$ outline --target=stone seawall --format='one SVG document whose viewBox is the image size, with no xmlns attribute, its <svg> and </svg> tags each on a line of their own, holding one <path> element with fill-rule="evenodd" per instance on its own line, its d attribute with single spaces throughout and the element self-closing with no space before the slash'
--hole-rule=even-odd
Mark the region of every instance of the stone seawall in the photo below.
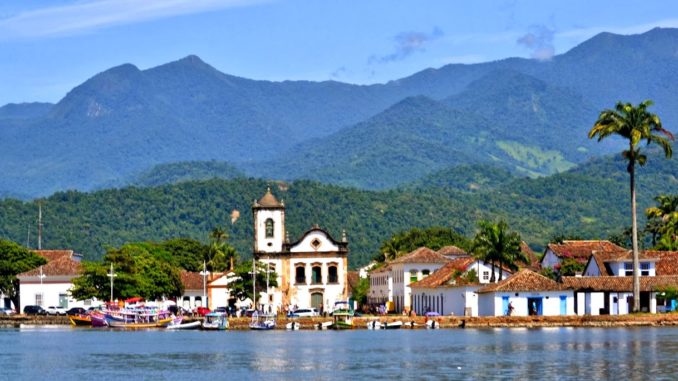
<svg viewBox="0 0 678 381">
<path fill-rule="evenodd" d="M 621 327 L 644 326 L 678 326 L 678 313 L 671 313 L 667 314 L 647 314 L 612 316 L 608 315 L 598 316 L 566 316 L 492 317 L 466 317 L 444 316 L 433 318 L 439 323 L 441 328 L 527 328 L 550 327 Z M 14 316 L 0 316 L 0 327 L 15 327 L 21 325 L 69 325 L 69 319 L 64 316 L 32 316 L 16 315 Z M 367 323 L 376 320 L 382 323 L 401 321 L 405 324 L 402 329 L 425 329 L 426 317 L 382 316 L 366 316 L 353 318 L 354 329 L 366 329 Z M 300 323 L 302 329 L 314 329 L 321 323 L 331 321 L 331 318 L 316 317 L 318 318 L 299 318 L 294 320 Z M 230 329 L 237 330 L 248 330 L 251 318 L 229 318 Z M 285 330 L 285 325 L 292 320 L 280 317 L 277 321 L 277 329 Z M 186 318 L 185 321 L 202 320 L 202 318 Z"/>
</svg>

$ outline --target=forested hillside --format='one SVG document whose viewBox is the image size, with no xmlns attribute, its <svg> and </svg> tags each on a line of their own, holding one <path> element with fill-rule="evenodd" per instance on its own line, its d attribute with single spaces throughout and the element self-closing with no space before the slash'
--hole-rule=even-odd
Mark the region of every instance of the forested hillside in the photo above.
<svg viewBox="0 0 678 381">
<path fill-rule="evenodd" d="M 503 218 L 535 248 L 543 247 L 551 237 L 558 235 L 576 235 L 586 238 L 604 238 L 619 233 L 629 224 L 628 179 L 618 159 L 611 157 L 590 162 L 577 170 L 538 179 L 520 178 L 503 181 L 501 171 L 487 179 L 471 176 L 465 179 L 448 170 L 429 177 L 429 183 L 390 191 L 368 191 L 309 182 L 273 183 L 274 194 L 285 201 L 287 227 L 293 240 L 317 222 L 337 238 L 345 228 L 349 236 L 350 267 L 364 265 L 377 252 L 381 242 L 397 232 L 415 227 L 446 226 L 468 236 L 472 235 L 478 220 Z M 73 248 L 92 259 L 99 258 L 108 246 L 116 247 L 126 242 L 167 239 L 173 237 L 190 237 L 206 242 L 209 231 L 217 225 L 225 226 L 231 242 L 245 258 L 250 255 L 252 230 L 251 204 L 263 195 L 269 183 L 263 180 L 245 179 L 223 180 L 214 179 L 147 188 L 133 187 L 89 193 L 61 192 L 42 200 L 44 221 L 44 246 L 51 248 Z M 648 165 L 639 170 L 639 212 L 654 204 L 652 198 L 661 193 L 675 192 L 678 187 L 678 159 L 667 160 L 651 154 Z M 37 203 L 6 200 L 0 202 L 0 236 L 25 244 L 30 230 L 31 245 L 35 247 Z M 488 186 L 470 190 L 471 183 L 484 183 Z M 232 210 L 239 211 L 239 218 L 231 224 Z"/>
</svg>

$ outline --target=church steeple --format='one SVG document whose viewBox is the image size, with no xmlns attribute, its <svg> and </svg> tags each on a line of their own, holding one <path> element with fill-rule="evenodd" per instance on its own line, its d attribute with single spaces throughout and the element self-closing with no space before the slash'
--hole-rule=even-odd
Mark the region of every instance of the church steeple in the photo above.
<svg viewBox="0 0 678 381">
<path fill-rule="evenodd" d="M 252 207 L 254 224 L 254 254 L 261 253 L 276 253 L 281 252 L 285 238 L 284 211 L 285 210 L 284 203 L 278 200 L 271 191 L 269 186 L 263 197 L 253 203 Z"/>
</svg>

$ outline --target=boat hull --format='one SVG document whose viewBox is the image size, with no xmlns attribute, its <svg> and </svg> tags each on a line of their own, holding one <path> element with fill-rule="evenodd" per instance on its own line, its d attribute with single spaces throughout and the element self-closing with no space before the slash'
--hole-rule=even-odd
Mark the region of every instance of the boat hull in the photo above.
<svg viewBox="0 0 678 381">
<path fill-rule="evenodd" d="M 69 315 L 69 320 L 72 326 L 87 326 L 91 327 L 92 325 L 92 320 L 90 316 L 80 315 Z"/>
<path fill-rule="evenodd" d="M 170 330 L 189 330 L 198 329 L 201 327 L 201 323 L 198 321 L 194 321 L 192 322 L 166 326 L 168 327 L 165 327 Z"/>
<path fill-rule="evenodd" d="M 166 327 L 172 322 L 173 318 L 164 318 L 166 319 L 161 319 L 156 322 L 142 323 L 128 323 L 120 321 L 112 320 L 108 321 L 109 326 L 113 328 L 136 329 L 155 328 L 159 328 Z"/>
</svg>

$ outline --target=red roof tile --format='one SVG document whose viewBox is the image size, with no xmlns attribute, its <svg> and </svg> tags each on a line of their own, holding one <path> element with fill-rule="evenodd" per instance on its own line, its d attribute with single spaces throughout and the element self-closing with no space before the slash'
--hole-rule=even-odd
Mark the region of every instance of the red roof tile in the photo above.
<svg viewBox="0 0 678 381">
<path fill-rule="evenodd" d="M 527 269 L 523 269 L 517 273 L 497 283 L 486 286 L 479 290 L 478 293 L 499 292 L 518 292 L 541 291 L 558 291 L 568 289 L 564 285 L 546 277 Z"/>
<path fill-rule="evenodd" d="M 525 256 L 528 259 L 527 263 L 520 262 L 516 264 L 521 268 L 528 268 L 533 271 L 538 272 L 541 268 L 540 258 L 537 256 L 525 241 L 521 241 L 520 247 L 521 251 Z"/>
<path fill-rule="evenodd" d="M 65 257 L 72 258 L 74 254 L 74 250 L 31 250 L 35 253 L 45 258 L 48 262 L 65 256 Z"/>
<path fill-rule="evenodd" d="M 360 276 L 358 271 L 348 271 L 347 274 L 348 292 L 351 293 L 358 285 L 360 281 Z"/>
<path fill-rule="evenodd" d="M 410 253 L 400 257 L 391 262 L 391 264 L 402 263 L 446 263 L 451 260 L 442 255 L 426 247 L 420 247 Z"/>
<path fill-rule="evenodd" d="M 255 207 L 270 208 L 281 208 L 285 205 L 277 199 L 271 192 L 270 188 L 268 188 L 266 194 L 260 199 L 255 203 Z"/>
<path fill-rule="evenodd" d="M 185 290 L 203 290 L 203 279 L 202 275 L 198 272 L 191 272 L 183 270 L 180 273 L 180 277 Z"/>
<path fill-rule="evenodd" d="M 41 273 L 41 268 L 42 266 L 42 274 L 46 276 L 78 276 L 81 270 L 81 263 L 78 261 L 73 259 L 68 256 L 62 256 L 50 261 L 47 264 L 17 275 L 23 277 L 39 276 Z"/>
<path fill-rule="evenodd" d="M 564 285 L 575 290 L 598 292 L 632 292 L 633 288 L 633 277 L 629 276 L 601 276 L 573 277 L 567 276 L 562 278 Z M 671 287 L 678 288 L 678 276 L 642 276 L 640 279 L 640 291 L 655 291 L 667 287 Z"/>
<path fill-rule="evenodd" d="M 466 256 L 470 255 L 467 252 L 460 248 L 456 246 L 450 245 L 451 246 L 446 246 L 441 248 L 436 252 L 444 256 L 453 257 Z"/>
<path fill-rule="evenodd" d="M 568 257 L 579 259 L 588 260 L 589 256 L 594 253 L 606 253 L 625 252 L 628 250 L 606 240 L 597 240 L 575 241 L 566 240 L 561 244 L 555 243 L 551 243 L 547 246 L 547 250 L 551 250 L 555 255 L 561 258 Z"/>
<path fill-rule="evenodd" d="M 667 275 L 678 275 L 678 251 L 661 251 L 647 250 L 642 253 L 648 257 L 657 258 L 656 269 L 656 276 Z"/>
<path fill-rule="evenodd" d="M 465 258 L 460 258 L 454 259 L 447 263 L 442 267 L 423 279 L 410 284 L 410 287 L 433 288 L 444 286 L 457 286 L 465 284 L 463 279 L 454 277 L 455 276 L 467 271 L 470 266 L 477 260 L 471 257 L 467 257 Z"/>
</svg>

